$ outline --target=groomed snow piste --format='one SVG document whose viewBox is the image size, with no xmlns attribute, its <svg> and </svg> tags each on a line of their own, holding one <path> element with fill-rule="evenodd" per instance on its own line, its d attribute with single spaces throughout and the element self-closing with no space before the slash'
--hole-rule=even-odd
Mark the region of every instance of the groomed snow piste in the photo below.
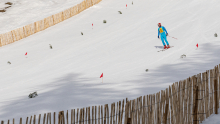
<svg viewBox="0 0 220 124">
<path fill-rule="evenodd" d="M 133 99 L 141 96 L 158 92 L 166 88 L 173 83 L 213 68 L 220 63 L 220 37 L 214 37 L 214 33 L 220 33 L 220 18 L 218 15 L 220 11 L 220 1 L 212 0 L 119 0 L 104 0 L 96 5 L 65 21 L 36 34 L 6 46 L 0 47 L 0 120 L 5 120 L 14 118 L 17 124 L 20 117 L 26 118 L 27 116 L 73 109 L 96 105 L 109 104 L 126 98 Z M 37 14 L 37 19 L 46 15 L 51 15 L 50 10 L 61 6 L 64 10 L 70 7 L 68 3 L 74 3 L 69 0 L 60 0 L 61 4 L 54 5 L 52 0 L 45 2 L 42 0 L 32 0 L 22 1 L 29 5 L 42 3 L 44 6 L 34 11 L 31 6 L 18 7 L 4 13 L 4 16 L 0 15 L 1 25 L 3 27 L 2 34 L 14 24 L 14 20 L 23 16 L 20 12 L 25 11 L 32 13 Z M 162 43 L 157 37 L 157 23 L 161 22 L 166 28 L 170 36 L 168 39 L 170 45 L 175 47 L 163 52 L 156 52 L 162 49 Z M 28 99 L 28 94 L 37 91 L 39 96 L 33 99 Z M 24 17 L 25 22 L 21 21 L 22 24 L 33 20 Z M 104 75 L 103 83 L 99 76 L 103 73 Z M 186 54 L 186 58 L 180 59 L 181 54 Z M 53 49 L 48 48 L 50 43 L 53 47 Z M 104 19 L 108 22 L 106 24 L 102 23 Z M 197 50 L 196 46 L 197 42 L 199 46 Z M 118 14 L 119 10 L 123 14 Z M 10 60 L 11 64 L 6 63 Z M 15 18 L 16 14 L 20 16 Z M 172 38 L 176 36 L 177 40 Z M 149 68 L 148 72 L 144 71 Z"/>
</svg>

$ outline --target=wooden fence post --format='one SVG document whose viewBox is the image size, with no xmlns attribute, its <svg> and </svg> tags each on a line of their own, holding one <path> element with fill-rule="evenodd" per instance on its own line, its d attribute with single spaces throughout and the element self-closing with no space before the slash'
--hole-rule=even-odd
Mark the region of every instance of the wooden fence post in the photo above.
<svg viewBox="0 0 220 124">
<path fill-rule="evenodd" d="M 22 124 L 22 118 L 20 118 L 20 124 Z"/>
<path fill-rule="evenodd" d="M 43 120 L 43 124 L 45 124 L 46 117 L 46 113 L 45 112 Z M 31 116 L 31 118 L 32 118 L 32 117 Z"/>
<path fill-rule="evenodd" d="M 104 124 L 108 124 L 106 122 L 106 120 L 107 108 L 105 104 L 104 106 Z"/>
<path fill-rule="evenodd" d="M 97 106 L 95 106 L 95 124 L 97 124 Z"/>
<path fill-rule="evenodd" d="M 101 121 L 100 116 L 100 106 L 99 104 L 98 111 L 98 124 L 100 124 L 100 119 Z"/>
<path fill-rule="evenodd" d="M 94 124 L 94 106 L 92 106 L 92 124 Z"/>
<path fill-rule="evenodd" d="M 67 122 L 66 120 L 67 124 L 69 124 L 68 121 L 68 109 L 66 115 Z"/>
<path fill-rule="evenodd" d="M 39 124 L 40 124 L 41 114 L 39 114 L 38 123 Z"/>
<path fill-rule="evenodd" d="M 48 112 L 47 115 L 46 124 L 48 124 L 49 114 Z"/>
<path fill-rule="evenodd" d="M 198 122 L 197 118 L 198 110 L 198 86 L 196 86 L 196 88 L 195 97 L 193 98 L 195 101 L 195 105 L 193 111 L 193 115 L 194 119 L 193 120 L 193 124 L 199 124 L 196 122 Z"/>
<path fill-rule="evenodd" d="M 64 111 L 60 111 L 58 117 L 58 124 L 65 124 L 65 120 Z"/>
<path fill-rule="evenodd" d="M 215 97 L 214 95 L 215 105 L 215 114 L 218 114 L 218 101 L 219 103 L 218 98 L 217 86 L 218 88 L 217 84 L 217 80 L 215 78 L 214 83 L 214 93 Z"/>
<path fill-rule="evenodd" d="M 129 116 L 129 101 L 127 101 L 125 108 L 125 113 L 124 124 L 131 124 L 129 121 L 128 114 Z"/>
<path fill-rule="evenodd" d="M 164 123 L 167 124 L 167 120 L 168 108 L 169 107 L 167 102 L 165 109 L 164 118 Z"/>
<path fill-rule="evenodd" d="M 56 124 L 56 112 L 54 112 L 54 124 Z"/>
<path fill-rule="evenodd" d="M 28 124 L 28 116 L 26 119 L 26 124 Z"/>
<path fill-rule="evenodd" d="M 36 115 L 34 115 L 33 124 L 37 124 L 35 123 L 36 121 Z"/>
<path fill-rule="evenodd" d="M 213 114 L 213 110 L 214 106 L 213 103 L 214 91 L 213 93 L 214 87 L 213 89 L 214 81 L 214 72 L 213 74 L 214 70 L 212 69 L 210 69 L 210 87 L 211 91 L 210 94 L 211 92 L 210 103 L 210 115 Z"/>
<path fill-rule="evenodd" d="M 1 121 L 1 124 L 4 124 L 4 121 Z"/>
<path fill-rule="evenodd" d="M 142 124 L 145 124 L 145 119 L 147 116 L 145 112 L 146 108 L 145 110 L 145 102 L 146 104 L 145 100 L 146 102 L 145 97 L 147 96 L 143 96 L 143 100 L 142 111 L 143 112 L 142 117 Z M 128 113 L 129 111 L 129 106 L 128 108 Z"/>
</svg>

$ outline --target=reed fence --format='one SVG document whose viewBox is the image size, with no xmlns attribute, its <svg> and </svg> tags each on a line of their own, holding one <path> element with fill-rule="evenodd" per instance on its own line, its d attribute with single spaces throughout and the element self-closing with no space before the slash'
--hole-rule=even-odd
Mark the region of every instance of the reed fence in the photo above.
<svg viewBox="0 0 220 124">
<path fill-rule="evenodd" d="M 103 0 L 84 0 L 84 1 L 80 3 L 75 6 L 61 12 L 43 19 L 41 20 L 17 29 L 11 31 L 3 34 L 0 34 L 0 47 L 14 42 L 20 40 L 36 33 L 40 31 L 42 31 L 65 20 L 75 15 L 76 15 L 86 9 L 96 4 L 97 4 Z"/>
<path fill-rule="evenodd" d="M 42 118 L 42 122 L 40 113 L 37 119 L 36 115 L 26 118 L 26 124 L 31 124 L 33 120 L 33 124 L 52 124 L 93 124 L 140 124 L 199 124 L 207 118 L 212 114 L 218 114 L 219 103 L 220 97 L 220 71 L 220 64 L 211 69 L 205 72 L 201 74 L 201 73 L 180 81 L 174 83 L 168 88 L 157 93 L 144 96 L 141 96 L 136 99 L 132 100 L 125 99 L 116 103 L 112 103 L 110 107 L 108 104 L 97 106 L 88 107 L 79 109 L 72 109 L 69 119 L 68 109 L 66 114 L 61 110 L 56 116 L 56 112 L 52 113 L 54 118 L 52 119 L 51 113 L 45 113 Z M 13 118 L 12 124 L 15 124 L 15 120 Z M 20 118 L 20 124 L 22 124 L 22 118 Z M 10 124 L 10 120 L 8 120 L 7 124 Z M 4 121 L 1 121 L 1 124 L 4 124 Z"/>
</svg>

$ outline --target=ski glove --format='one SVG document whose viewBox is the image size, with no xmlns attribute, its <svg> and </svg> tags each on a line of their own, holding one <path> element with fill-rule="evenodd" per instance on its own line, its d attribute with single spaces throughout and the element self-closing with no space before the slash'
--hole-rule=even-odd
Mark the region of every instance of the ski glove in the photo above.
<svg viewBox="0 0 220 124">
<path fill-rule="evenodd" d="M 165 35 L 168 36 L 168 33 Z"/>
<path fill-rule="evenodd" d="M 159 36 L 158 37 L 159 39 Z"/>
</svg>

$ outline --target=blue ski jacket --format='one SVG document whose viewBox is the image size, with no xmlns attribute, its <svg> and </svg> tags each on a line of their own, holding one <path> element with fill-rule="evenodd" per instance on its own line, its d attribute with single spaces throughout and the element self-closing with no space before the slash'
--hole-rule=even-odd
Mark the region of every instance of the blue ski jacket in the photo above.
<svg viewBox="0 0 220 124">
<path fill-rule="evenodd" d="M 158 28 L 158 36 L 161 34 L 165 34 L 165 35 L 168 33 L 164 26 L 162 26 Z M 166 31 L 166 34 L 165 33 Z"/>
</svg>

